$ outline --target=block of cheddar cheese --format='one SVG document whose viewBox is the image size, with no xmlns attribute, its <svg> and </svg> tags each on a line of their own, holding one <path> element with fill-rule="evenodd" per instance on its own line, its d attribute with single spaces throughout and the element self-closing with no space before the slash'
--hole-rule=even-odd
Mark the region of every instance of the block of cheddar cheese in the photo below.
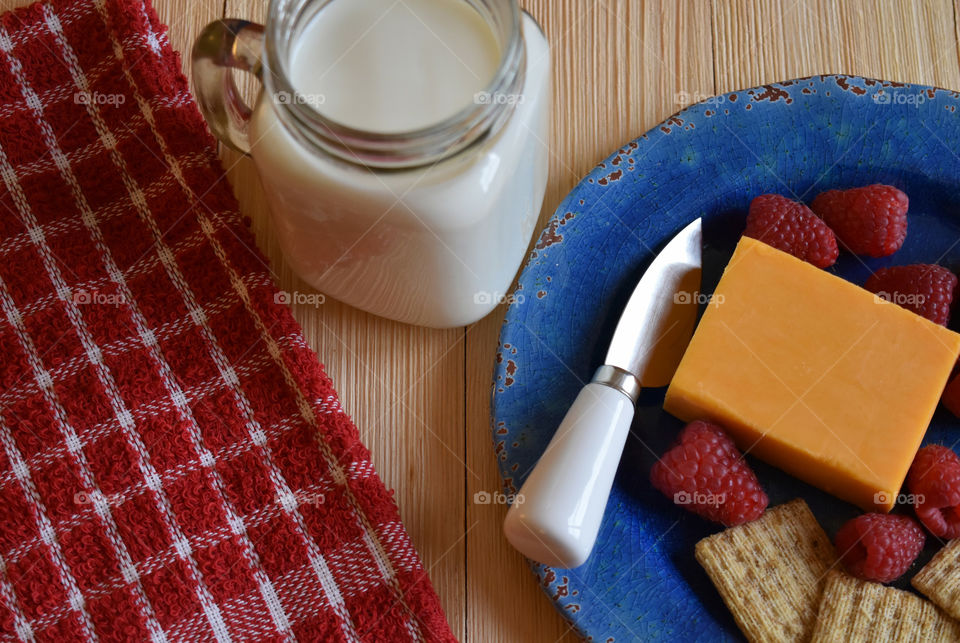
<svg viewBox="0 0 960 643">
<path fill-rule="evenodd" d="M 840 278 L 753 239 L 743 237 L 731 259 L 668 388 L 664 408 L 682 420 L 707 419 L 725 426 L 740 448 L 825 491 L 870 511 L 890 511 L 960 352 L 960 336 Z"/>
</svg>

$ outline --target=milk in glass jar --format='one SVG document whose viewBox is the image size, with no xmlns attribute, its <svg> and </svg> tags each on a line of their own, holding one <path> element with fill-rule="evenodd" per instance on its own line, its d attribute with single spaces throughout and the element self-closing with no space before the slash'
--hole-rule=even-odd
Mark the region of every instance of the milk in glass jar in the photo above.
<svg viewBox="0 0 960 643">
<path fill-rule="evenodd" d="M 279 0 L 272 2 L 266 27 L 235 19 L 209 24 L 193 46 L 194 83 L 199 104 L 213 132 L 225 143 L 252 156 L 262 182 L 286 260 L 303 279 L 322 292 L 364 310 L 396 320 L 433 327 L 461 326 L 483 318 L 504 297 L 522 260 L 541 207 L 547 176 L 550 97 L 549 46 L 537 23 L 512 0 Z M 256 105 L 249 107 L 239 99 L 230 68 L 252 71 L 263 81 Z"/>
</svg>

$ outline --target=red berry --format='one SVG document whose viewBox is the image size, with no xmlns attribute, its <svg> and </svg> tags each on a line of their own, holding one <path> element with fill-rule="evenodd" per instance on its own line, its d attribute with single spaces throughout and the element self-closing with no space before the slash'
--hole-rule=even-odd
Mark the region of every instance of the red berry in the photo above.
<svg viewBox="0 0 960 643">
<path fill-rule="evenodd" d="M 830 226 L 843 245 L 853 253 L 879 257 L 887 256 L 897 251 L 903 244 L 907 230 L 908 197 L 902 191 L 889 185 L 876 184 L 847 190 L 832 190 L 819 194 L 811 204 L 812 210 Z"/>
<path fill-rule="evenodd" d="M 743 234 L 761 241 L 821 268 L 831 266 L 836 260 L 839 252 L 835 235 L 826 224 L 815 215 L 806 205 L 777 194 L 764 194 L 754 198 L 750 204 L 746 228 Z"/>
<path fill-rule="evenodd" d="M 908 488 L 915 497 L 915 511 L 917 516 L 930 533 L 940 538 L 951 539 L 960 537 L 960 458 L 949 448 L 939 445 L 929 445 L 919 450 L 914 459 L 907 477 Z"/>
<path fill-rule="evenodd" d="M 957 417 L 960 417 L 960 375 L 955 375 L 950 381 L 945 388 L 941 397 L 941 401 L 948 410 Z"/>
<path fill-rule="evenodd" d="M 768 503 L 768 499 L 752 470 L 743 459 L 731 440 L 719 426 L 702 421 L 694 421 L 686 426 L 680 435 L 677 442 L 651 469 L 651 480 L 654 486 L 677 504 L 707 519 L 731 526 L 754 520 L 762 515 Z"/>
<path fill-rule="evenodd" d="M 886 299 L 941 325 L 946 325 L 949 319 L 951 306 L 958 281 L 957 277 L 949 270 L 940 266 L 928 264 L 914 264 L 879 269 L 866 281 L 864 288 Z"/>
<path fill-rule="evenodd" d="M 893 581 L 903 575 L 918 556 L 924 545 L 925 535 L 920 526 L 909 516 L 869 513 L 857 517 L 844 524 L 837 533 L 835 540 L 836 550 L 845 567 L 854 575 L 863 579 L 885 583 Z"/>
</svg>

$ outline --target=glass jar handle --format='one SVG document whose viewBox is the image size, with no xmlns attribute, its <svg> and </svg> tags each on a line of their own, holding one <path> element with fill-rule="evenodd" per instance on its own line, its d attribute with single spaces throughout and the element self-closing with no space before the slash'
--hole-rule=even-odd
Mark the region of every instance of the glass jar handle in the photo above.
<svg viewBox="0 0 960 643">
<path fill-rule="evenodd" d="M 209 23 L 198 36 L 192 48 L 192 66 L 194 90 L 199 107 L 213 134 L 221 141 L 230 147 L 245 154 L 250 152 L 248 125 L 252 110 L 241 98 L 231 70 L 235 69 L 250 72 L 260 78 L 262 69 L 261 58 L 264 27 L 256 23 L 237 19 L 223 19 Z"/>
</svg>

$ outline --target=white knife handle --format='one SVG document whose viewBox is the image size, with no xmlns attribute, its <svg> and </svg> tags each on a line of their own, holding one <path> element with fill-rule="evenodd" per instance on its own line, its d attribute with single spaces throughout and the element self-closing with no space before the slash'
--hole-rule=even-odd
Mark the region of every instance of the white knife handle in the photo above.
<svg viewBox="0 0 960 643">
<path fill-rule="evenodd" d="M 563 568 L 577 567 L 585 562 L 593 548 L 634 412 L 634 405 L 639 388 L 635 378 L 625 371 L 604 365 L 592 381 L 582 389 L 541 457 L 521 488 L 509 510 L 504 525 L 504 533 L 509 542 L 525 556 L 543 564 Z"/>
</svg>

